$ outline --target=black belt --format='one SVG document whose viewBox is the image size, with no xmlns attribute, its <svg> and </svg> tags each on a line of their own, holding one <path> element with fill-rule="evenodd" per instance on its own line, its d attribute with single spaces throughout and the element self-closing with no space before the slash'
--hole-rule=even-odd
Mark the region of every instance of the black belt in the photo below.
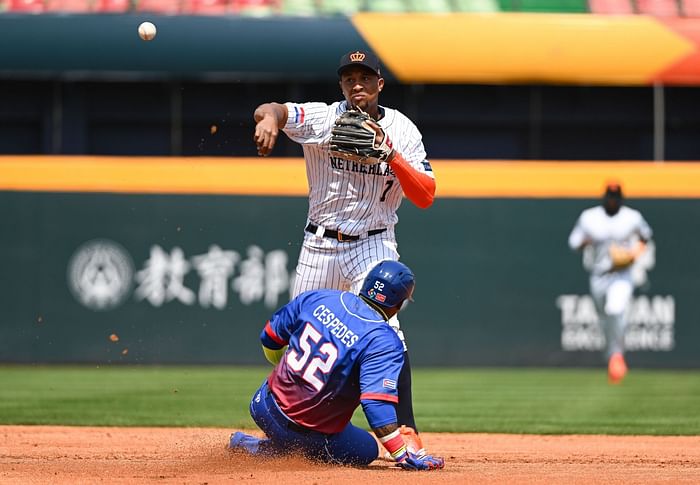
<svg viewBox="0 0 700 485">
<path fill-rule="evenodd" d="M 329 238 L 336 239 L 341 242 L 358 240 L 362 237 L 359 235 L 350 235 L 344 234 L 338 231 L 329 229 L 325 229 L 323 236 Z M 309 223 L 305 229 L 307 232 L 314 233 L 318 230 L 318 226 L 311 223 Z M 386 228 L 367 231 L 367 236 L 370 236 L 382 233 L 386 231 Z"/>
</svg>

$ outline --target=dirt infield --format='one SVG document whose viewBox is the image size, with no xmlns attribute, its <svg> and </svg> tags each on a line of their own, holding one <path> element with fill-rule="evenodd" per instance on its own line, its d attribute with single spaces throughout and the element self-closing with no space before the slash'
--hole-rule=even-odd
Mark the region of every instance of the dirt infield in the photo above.
<svg viewBox="0 0 700 485">
<path fill-rule="evenodd" d="M 700 483 L 700 437 L 649 437 L 503 435 L 497 434 L 422 434 L 426 446 L 446 458 L 446 469 L 435 472 L 412 473 L 396 469 L 384 461 L 377 461 L 367 468 L 336 467 L 316 464 L 300 459 L 259 460 L 244 454 L 230 452 L 224 448 L 231 430 L 224 429 L 168 428 L 108 428 L 21 426 L 0 426 L 0 483 L 75 484 L 112 483 L 126 484 L 159 483 L 213 484 L 217 483 L 338 485 L 345 484 L 395 483 L 398 479 L 412 483 L 479 483 L 492 484 L 515 483 L 540 484 L 563 483 L 570 485 L 588 483 L 615 484 Z"/>
</svg>

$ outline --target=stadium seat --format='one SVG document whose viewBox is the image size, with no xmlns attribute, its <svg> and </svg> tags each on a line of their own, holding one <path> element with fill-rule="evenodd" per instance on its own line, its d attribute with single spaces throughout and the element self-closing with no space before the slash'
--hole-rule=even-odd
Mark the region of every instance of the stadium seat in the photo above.
<svg viewBox="0 0 700 485">
<path fill-rule="evenodd" d="M 499 3 L 495 0 L 453 0 L 454 11 L 459 12 L 495 12 L 500 11 Z"/>
<path fill-rule="evenodd" d="M 266 17 L 274 14 L 278 11 L 277 2 L 274 0 L 233 0 L 231 5 L 233 14 L 255 17 Z"/>
<path fill-rule="evenodd" d="M 43 0 L 9 0 L 7 6 L 7 10 L 11 12 L 34 13 L 41 13 L 45 11 L 45 5 Z"/>
<path fill-rule="evenodd" d="M 362 10 L 362 0 L 319 0 L 318 12 L 324 15 L 351 15 Z"/>
<path fill-rule="evenodd" d="M 283 0 L 281 11 L 282 15 L 306 17 L 311 17 L 317 15 L 317 5 L 315 0 Z"/>
<path fill-rule="evenodd" d="M 131 7 L 131 0 L 95 0 L 93 7 L 94 12 L 99 13 L 124 13 L 129 11 Z"/>
<path fill-rule="evenodd" d="M 183 0 L 181 7 L 181 13 L 185 14 L 206 15 L 210 15 L 214 16 L 219 15 L 223 15 L 229 12 L 230 8 L 230 4 L 229 0 Z"/>
<path fill-rule="evenodd" d="M 700 17 L 700 0 L 682 0 L 681 5 L 682 11 L 682 15 L 686 17 Z"/>
<path fill-rule="evenodd" d="M 675 17 L 679 16 L 678 6 L 677 5 L 676 0 L 637 0 L 637 7 L 638 13 L 650 15 L 658 17 Z"/>
<path fill-rule="evenodd" d="M 367 4 L 366 10 L 372 12 L 400 13 L 406 12 L 410 10 L 408 6 L 404 0 L 370 0 Z"/>
<path fill-rule="evenodd" d="M 414 0 L 412 10 L 417 12 L 432 13 L 450 13 L 452 10 L 449 0 Z"/>
<path fill-rule="evenodd" d="M 180 0 L 136 0 L 135 9 L 138 12 L 144 12 L 164 14 L 178 14 L 180 11 Z"/>
<path fill-rule="evenodd" d="M 59 12 L 82 13 L 92 12 L 92 0 L 47 0 L 45 4 L 45 12 Z"/>
<path fill-rule="evenodd" d="M 589 0 L 589 8 L 591 13 L 598 14 L 635 14 L 634 9 L 630 0 Z"/>
<path fill-rule="evenodd" d="M 586 0 L 498 0 L 502 10 L 507 11 L 534 12 L 563 13 L 588 13 L 588 6 Z"/>
</svg>

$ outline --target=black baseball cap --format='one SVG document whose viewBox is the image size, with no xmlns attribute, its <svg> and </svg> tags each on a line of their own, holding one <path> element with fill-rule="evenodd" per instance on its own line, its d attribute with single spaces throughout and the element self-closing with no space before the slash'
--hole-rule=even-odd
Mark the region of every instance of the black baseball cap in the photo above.
<svg viewBox="0 0 700 485">
<path fill-rule="evenodd" d="M 622 199 L 623 197 L 622 188 L 619 182 L 615 181 L 611 181 L 606 184 L 604 196 L 608 198 Z"/>
<path fill-rule="evenodd" d="M 340 58 L 339 66 L 337 72 L 339 76 L 345 68 L 353 66 L 363 66 L 369 69 L 378 76 L 381 77 L 381 72 L 379 60 L 375 55 L 369 52 L 360 50 L 356 50 L 347 53 Z"/>
</svg>

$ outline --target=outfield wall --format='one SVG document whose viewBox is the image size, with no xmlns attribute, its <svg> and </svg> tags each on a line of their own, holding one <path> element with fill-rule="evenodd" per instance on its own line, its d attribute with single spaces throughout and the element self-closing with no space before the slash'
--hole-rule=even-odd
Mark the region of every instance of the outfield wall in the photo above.
<svg viewBox="0 0 700 485">
<path fill-rule="evenodd" d="M 303 162 L 297 159 L 125 159 L 0 157 L 0 255 L 3 277 L 0 281 L 0 362 L 234 363 L 261 363 L 258 334 L 269 314 L 285 301 L 302 237 L 307 206 Z M 700 301 L 700 266 L 696 253 L 700 215 L 700 168 L 696 164 L 434 162 L 440 196 L 427 212 L 404 202 L 397 231 L 402 259 L 416 270 L 418 284 L 414 303 L 401 319 L 416 365 L 591 365 L 600 363 L 600 341 L 580 256 L 569 251 L 566 240 L 581 209 L 596 204 L 603 174 L 620 178 L 628 190 L 630 206 L 640 209 L 656 232 L 653 249 L 635 268 L 639 285 L 628 334 L 631 365 L 654 367 L 700 367 Z"/>
</svg>

